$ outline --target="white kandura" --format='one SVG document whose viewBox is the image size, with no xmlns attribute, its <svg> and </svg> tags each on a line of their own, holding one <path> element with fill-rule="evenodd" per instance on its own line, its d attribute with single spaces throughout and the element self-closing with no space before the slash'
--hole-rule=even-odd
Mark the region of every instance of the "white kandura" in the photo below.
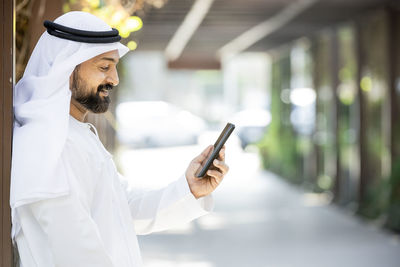
<svg viewBox="0 0 400 267">
<path fill-rule="evenodd" d="M 70 193 L 66 196 L 41 201 L 19 207 L 18 214 L 22 229 L 16 237 L 22 267 L 48 267 L 52 266 L 65 267 L 107 267 L 131 267 L 142 266 L 142 261 L 136 235 L 145 234 L 170 228 L 179 224 L 186 223 L 209 212 L 213 206 L 212 195 L 197 200 L 191 193 L 184 174 L 175 182 L 160 190 L 148 191 L 143 191 L 130 187 L 126 179 L 118 174 L 111 156 L 103 146 L 98 138 L 90 129 L 89 124 L 80 122 L 70 116 L 70 123 L 68 136 L 57 171 L 67 176 L 70 187 Z"/>
<path fill-rule="evenodd" d="M 104 148 L 96 135 L 89 129 L 89 125 L 73 119 L 69 114 L 71 93 L 69 89 L 69 78 L 76 65 L 108 51 L 118 50 L 120 58 L 130 50 L 120 43 L 92 44 L 61 39 L 44 32 L 40 38 L 32 54 L 22 78 L 16 85 L 14 91 L 14 121 L 10 200 L 12 212 L 12 230 L 11 237 L 20 254 L 20 264 L 24 267 L 82 267 L 97 266 L 133 267 L 141 266 L 140 252 L 137 242 L 136 234 L 144 234 L 165 229 L 179 223 L 186 222 L 206 213 L 212 208 L 212 196 L 196 200 L 190 191 L 185 176 L 163 189 L 158 191 L 140 192 L 130 189 L 118 174 L 111 156 Z M 90 31 L 108 31 L 112 28 L 100 19 L 88 13 L 75 11 L 67 13 L 58 18 L 53 22 L 72 28 Z"/>
</svg>

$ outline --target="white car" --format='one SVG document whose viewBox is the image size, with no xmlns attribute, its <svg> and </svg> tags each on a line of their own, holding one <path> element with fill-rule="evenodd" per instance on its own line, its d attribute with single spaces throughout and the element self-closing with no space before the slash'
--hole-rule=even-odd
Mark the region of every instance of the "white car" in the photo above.
<svg viewBox="0 0 400 267">
<path fill-rule="evenodd" d="M 203 119 L 185 110 L 179 108 L 169 103 L 162 101 L 133 101 L 131 102 L 125 102 L 118 105 L 116 111 L 118 127 L 117 137 L 121 143 L 133 147 L 152 147 L 175 146 L 196 144 L 198 136 L 206 129 L 206 124 Z"/>
<path fill-rule="evenodd" d="M 260 109 L 247 109 L 236 113 L 230 118 L 230 122 L 236 125 L 236 133 L 240 139 L 243 150 L 247 145 L 255 143 L 260 141 L 266 132 L 267 128 L 271 121 L 271 115 L 268 110 Z"/>
</svg>

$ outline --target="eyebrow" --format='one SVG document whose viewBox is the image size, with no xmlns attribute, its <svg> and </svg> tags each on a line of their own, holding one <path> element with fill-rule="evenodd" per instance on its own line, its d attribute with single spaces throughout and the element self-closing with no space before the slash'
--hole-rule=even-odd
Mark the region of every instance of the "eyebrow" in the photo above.
<svg viewBox="0 0 400 267">
<path fill-rule="evenodd" d="M 114 63 L 118 63 L 118 60 L 113 59 L 115 58 L 106 57 L 102 57 L 104 58 L 100 58 L 100 60 L 105 60 L 110 61 Z"/>
</svg>

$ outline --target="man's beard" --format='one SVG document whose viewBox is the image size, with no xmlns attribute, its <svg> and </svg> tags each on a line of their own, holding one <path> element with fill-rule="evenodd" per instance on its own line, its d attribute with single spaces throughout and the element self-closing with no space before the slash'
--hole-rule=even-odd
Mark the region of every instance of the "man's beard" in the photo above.
<svg viewBox="0 0 400 267">
<path fill-rule="evenodd" d="M 71 92 L 72 90 L 72 97 L 79 103 L 87 109 L 94 113 L 103 113 L 107 111 L 111 100 L 109 96 L 105 96 L 101 97 L 100 94 L 101 91 L 109 91 L 114 87 L 110 84 L 102 84 L 97 87 L 96 93 L 92 93 L 94 90 L 89 90 L 86 82 L 79 76 L 78 72 L 78 68 L 74 70 Z M 88 91 L 89 93 L 84 94 Z"/>
</svg>

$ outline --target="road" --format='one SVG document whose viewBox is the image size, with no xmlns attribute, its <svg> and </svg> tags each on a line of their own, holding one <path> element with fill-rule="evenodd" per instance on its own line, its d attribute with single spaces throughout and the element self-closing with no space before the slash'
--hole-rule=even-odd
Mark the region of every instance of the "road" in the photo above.
<svg viewBox="0 0 400 267">
<path fill-rule="evenodd" d="M 257 154 L 253 152 L 243 152 L 234 142 L 227 145 L 227 160 L 230 170 L 220 187 L 213 193 L 215 204 L 214 212 L 186 225 L 182 225 L 168 231 L 139 237 L 144 263 L 148 267 L 303 267 L 400 267 L 400 238 L 358 218 L 329 203 L 329 198 L 324 195 L 318 195 L 305 192 L 271 173 L 261 170 Z M 207 144 L 202 145 L 170 148 L 133 150 L 122 150 L 119 154 L 119 166 L 137 187 L 157 188 L 170 182 L 181 175 L 192 158 L 196 156 Z"/>
</svg>

